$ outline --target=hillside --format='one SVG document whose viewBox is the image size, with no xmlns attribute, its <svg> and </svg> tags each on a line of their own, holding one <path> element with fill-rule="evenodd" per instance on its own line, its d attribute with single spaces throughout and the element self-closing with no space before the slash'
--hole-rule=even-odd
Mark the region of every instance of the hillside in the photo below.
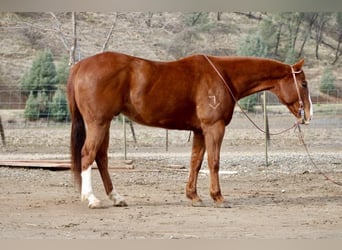
<svg viewBox="0 0 342 250">
<path fill-rule="evenodd" d="M 253 17 L 242 13 L 220 13 L 220 21 L 216 13 L 193 14 L 189 13 L 146 13 L 131 12 L 127 13 L 77 13 L 77 33 L 78 41 L 77 58 L 83 58 L 101 51 L 111 26 L 113 25 L 113 32 L 108 42 L 107 49 L 155 60 L 171 60 L 195 53 L 204 53 L 218 55 L 235 55 L 240 44 L 246 35 L 255 32 L 260 24 L 260 19 L 267 17 L 267 13 L 253 13 Z M 8 98 L 8 90 L 18 89 L 20 80 L 24 73 L 31 67 L 31 63 L 37 51 L 47 48 L 52 50 L 57 64 L 67 53 L 62 41 L 62 35 L 66 43 L 70 46 L 72 35 L 71 13 L 60 13 L 56 14 L 58 21 L 49 13 L 0 13 L 0 99 Z M 306 73 L 311 85 L 313 95 L 323 97 L 319 91 L 320 79 L 325 66 L 333 60 L 334 52 L 330 45 L 337 42 L 329 34 L 334 32 L 327 31 L 324 38 L 324 43 L 320 47 L 320 60 L 315 59 L 314 50 L 314 39 L 313 34 L 306 44 L 303 56 L 306 60 Z M 340 69 L 342 59 L 332 68 L 337 79 L 335 83 L 338 88 L 342 89 L 342 77 Z M 12 92 L 10 99 L 18 101 L 21 97 L 20 92 Z"/>
</svg>

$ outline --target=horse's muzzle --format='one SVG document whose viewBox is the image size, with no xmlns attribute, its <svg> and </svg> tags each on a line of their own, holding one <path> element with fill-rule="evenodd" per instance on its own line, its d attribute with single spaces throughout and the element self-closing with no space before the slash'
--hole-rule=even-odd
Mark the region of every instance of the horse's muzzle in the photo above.
<svg viewBox="0 0 342 250">
<path fill-rule="evenodd" d="M 301 124 L 305 125 L 309 125 L 311 120 L 311 116 L 309 119 L 307 119 L 303 117 L 302 117 L 298 119 L 298 122 Z"/>
<path fill-rule="evenodd" d="M 312 112 L 310 109 L 310 116 L 307 120 L 306 115 L 306 113 L 303 108 L 300 108 L 299 113 L 300 118 L 298 120 L 300 123 L 305 125 L 309 125 L 312 117 Z"/>
</svg>

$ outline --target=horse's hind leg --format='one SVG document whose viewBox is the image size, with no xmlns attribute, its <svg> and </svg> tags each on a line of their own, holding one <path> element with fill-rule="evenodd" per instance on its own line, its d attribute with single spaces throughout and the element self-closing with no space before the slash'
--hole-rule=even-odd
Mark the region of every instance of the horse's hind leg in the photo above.
<svg viewBox="0 0 342 250">
<path fill-rule="evenodd" d="M 102 144 L 99 149 L 96 156 L 95 160 L 97 164 L 105 189 L 106 193 L 110 199 L 114 202 L 114 206 L 127 206 L 127 204 L 124 199 L 116 190 L 112 183 L 108 170 L 108 156 L 109 134 L 109 127 L 106 131 Z"/>
<path fill-rule="evenodd" d="M 91 165 L 92 165 L 98 152 L 102 145 L 105 138 L 106 132 L 109 128 L 108 124 L 100 125 L 93 123 L 87 124 L 87 132 L 86 139 L 84 145 L 82 149 L 82 170 L 81 174 L 82 180 L 81 197 L 82 201 L 88 200 L 88 208 L 97 208 L 101 207 L 101 203 L 99 199 L 96 198 L 93 192 L 92 185 L 91 173 L 92 169 Z"/>
</svg>

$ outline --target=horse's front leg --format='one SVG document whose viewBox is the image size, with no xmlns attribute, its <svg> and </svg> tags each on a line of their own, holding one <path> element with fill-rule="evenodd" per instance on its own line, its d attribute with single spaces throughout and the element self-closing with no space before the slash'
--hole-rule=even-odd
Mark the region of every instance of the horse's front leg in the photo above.
<svg viewBox="0 0 342 250">
<path fill-rule="evenodd" d="M 209 171 L 210 173 L 210 194 L 214 202 L 215 207 L 231 207 L 224 203 L 224 199 L 221 193 L 219 178 L 220 154 L 221 146 L 225 131 L 225 125 L 223 121 L 219 121 L 214 124 L 206 127 L 204 131 L 205 139 L 205 143 L 207 151 Z"/>
<path fill-rule="evenodd" d="M 114 206 L 127 206 L 127 204 L 123 197 L 118 193 L 112 183 L 112 181 L 110 175 L 108 171 L 108 156 L 109 136 L 109 124 L 102 144 L 98 151 L 95 159 L 105 188 L 106 193 L 108 196 L 108 198 L 114 202 Z"/>
<path fill-rule="evenodd" d="M 194 132 L 194 134 L 192 150 L 190 166 L 189 178 L 188 182 L 186 186 L 186 196 L 192 201 L 192 205 L 195 206 L 203 206 L 202 200 L 199 197 L 197 193 L 197 184 L 198 174 L 200 170 L 202 164 L 203 158 L 205 152 L 205 148 L 204 137 L 202 131 L 198 132 Z"/>
</svg>

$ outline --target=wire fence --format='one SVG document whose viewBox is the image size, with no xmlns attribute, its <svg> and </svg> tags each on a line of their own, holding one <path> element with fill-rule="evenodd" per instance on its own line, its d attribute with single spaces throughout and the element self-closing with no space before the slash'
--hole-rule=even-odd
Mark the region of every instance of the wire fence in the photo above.
<svg viewBox="0 0 342 250">
<path fill-rule="evenodd" d="M 36 104 L 40 113 L 36 119 L 31 119 L 27 113 L 27 105 L 28 97 L 20 90 L 2 85 L 0 88 L 0 113 L 3 117 L 3 123 L 4 127 L 23 127 L 32 126 L 36 127 L 43 126 L 52 126 L 64 124 L 70 122 L 68 118 L 64 119 L 58 119 L 60 114 L 52 108 L 52 100 L 53 92 L 46 94 L 50 96 L 49 100 L 39 100 Z M 342 115 L 342 94 L 340 90 L 336 89 L 325 94 L 311 96 L 314 107 L 315 116 L 329 115 L 334 116 L 338 116 Z M 288 114 L 287 108 L 278 101 L 277 97 L 270 93 L 267 93 L 267 100 L 268 112 L 274 116 Z M 256 114 L 262 114 L 263 112 L 262 106 L 263 100 L 262 94 L 259 92 L 254 108 L 249 112 Z M 58 103 L 57 110 L 68 110 L 67 103 Z M 235 112 L 240 112 L 237 107 Z M 335 125 L 341 126 L 341 124 L 339 123 Z"/>
<path fill-rule="evenodd" d="M 44 104 L 46 111 L 40 118 L 32 120 L 25 117 L 25 110 L 27 98 L 22 92 L 16 89 L 5 88 L 1 88 L 0 93 L 0 116 L 4 130 L 7 144 L 6 149 L 0 146 L 0 151 L 11 152 L 29 152 L 62 153 L 67 154 L 69 150 L 70 120 L 68 119 L 60 120 L 56 119 L 56 112 L 51 112 L 51 100 Z M 312 101 L 314 104 L 314 118 L 310 125 L 310 131 L 309 144 L 326 149 L 332 144 L 336 147 L 342 146 L 342 143 L 339 136 L 342 132 L 342 96 L 340 91 L 336 90 L 332 93 L 319 96 L 312 96 Z M 174 147 L 191 146 L 189 131 L 167 131 L 163 129 L 147 128 L 134 123 L 127 127 L 127 147 L 136 152 L 136 147 L 146 147 L 152 150 L 162 151 L 168 148 L 168 144 Z M 244 145 L 263 144 L 264 137 L 261 133 L 257 133 L 253 126 L 248 120 L 244 118 L 242 112 L 236 107 L 232 121 L 227 130 L 224 143 L 229 146 Z M 280 104 L 276 97 L 271 94 L 267 94 L 267 106 L 270 128 L 271 132 L 275 132 L 280 131 L 292 125 L 295 120 L 293 116 L 284 105 Z M 122 152 L 124 139 L 121 119 L 113 118 L 110 134 L 111 132 L 110 148 Z M 253 110 L 248 112 L 256 123 L 262 127 L 264 126 L 263 120 L 262 93 L 257 97 L 257 102 Z M 279 148 L 290 140 L 295 140 L 293 133 L 289 134 L 272 139 L 275 146 L 280 144 Z M 67 109 L 67 105 L 65 102 L 64 105 L 61 109 Z M 43 103 L 37 103 L 38 106 Z"/>
</svg>

